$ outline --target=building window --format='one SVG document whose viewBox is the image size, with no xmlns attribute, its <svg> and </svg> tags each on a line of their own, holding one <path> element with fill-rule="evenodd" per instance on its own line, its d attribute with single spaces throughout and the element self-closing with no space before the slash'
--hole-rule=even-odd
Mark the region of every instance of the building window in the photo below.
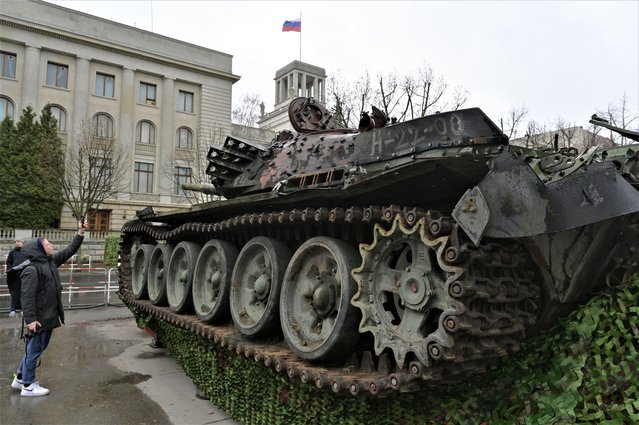
<svg viewBox="0 0 639 425">
<path fill-rule="evenodd" d="M 68 66 L 51 62 L 49 62 L 47 66 L 47 76 L 46 85 L 59 88 L 68 88 Z"/>
<path fill-rule="evenodd" d="M 88 214 L 87 222 L 89 230 L 102 231 L 108 231 L 110 227 L 110 219 L 111 211 L 107 210 L 91 210 Z"/>
<path fill-rule="evenodd" d="M 92 124 L 92 136 L 100 138 L 113 139 L 114 132 L 113 131 L 113 119 L 108 115 L 104 113 L 98 113 L 93 117 Z"/>
<path fill-rule="evenodd" d="M 89 159 L 89 175 L 92 180 L 96 182 L 95 187 L 102 186 L 106 187 L 110 187 L 110 180 L 112 175 L 111 158 L 91 157 Z"/>
<path fill-rule="evenodd" d="M 114 98 L 114 92 L 115 78 L 114 76 L 100 73 L 96 73 L 95 94 L 99 96 Z"/>
<path fill-rule="evenodd" d="M 174 195 L 180 195 L 185 196 L 186 194 L 182 188 L 182 184 L 186 183 L 190 183 L 192 180 L 192 172 L 191 168 L 187 167 L 176 167 L 175 174 L 175 182 Z"/>
<path fill-rule="evenodd" d="M 153 171 L 154 165 L 151 163 L 135 162 L 134 167 L 134 192 L 143 193 L 153 193 Z"/>
<path fill-rule="evenodd" d="M 12 119 L 14 114 L 14 105 L 12 101 L 8 98 L 6 97 L 0 97 L 0 121 L 2 121 L 6 118 Z"/>
<path fill-rule="evenodd" d="M 178 99 L 178 111 L 182 112 L 186 112 L 193 113 L 193 93 L 188 92 L 179 90 Z"/>
<path fill-rule="evenodd" d="M 57 121 L 57 127 L 59 132 L 65 133 L 66 131 L 67 115 L 65 111 L 59 106 L 55 105 L 51 105 L 49 108 L 51 114 Z"/>
<path fill-rule="evenodd" d="M 136 143 L 151 144 L 155 144 L 155 126 L 149 121 L 141 121 L 137 124 L 136 131 Z"/>
<path fill-rule="evenodd" d="M 12 53 L 0 52 L 1 68 L 1 76 L 5 78 L 15 79 L 16 67 L 16 55 Z"/>
<path fill-rule="evenodd" d="M 176 132 L 176 147 L 183 149 L 192 149 L 193 145 L 193 133 L 189 128 L 185 127 L 180 127 Z"/>
<path fill-rule="evenodd" d="M 156 85 L 142 82 L 140 82 L 139 99 L 139 103 L 149 105 L 156 105 Z"/>
</svg>

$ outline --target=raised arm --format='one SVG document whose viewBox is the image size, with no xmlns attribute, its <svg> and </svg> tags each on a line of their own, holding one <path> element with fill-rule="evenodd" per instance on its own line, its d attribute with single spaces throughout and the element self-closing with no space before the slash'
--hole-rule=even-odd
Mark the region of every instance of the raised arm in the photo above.
<svg viewBox="0 0 639 425">
<path fill-rule="evenodd" d="M 69 245 L 65 248 L 57 252 L 53 255 L 53 259 L 57 267 L 61 265 L 74 255 L 80 247 L 84 239 L 84 232 L 88 226 L 84 220 L 80 220 L 78 223 L 78 232 L 73 239 Z"/>
</svg>

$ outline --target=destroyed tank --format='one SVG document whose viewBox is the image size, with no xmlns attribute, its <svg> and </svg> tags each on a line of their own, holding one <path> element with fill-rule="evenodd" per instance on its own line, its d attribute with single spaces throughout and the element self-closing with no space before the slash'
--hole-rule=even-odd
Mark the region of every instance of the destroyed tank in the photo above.
<svg viewBox="0 0 639 425">
<path fill-rule="evenodd" d="M 210 184 L 184 186 L 226 198 L 193 206 L 187 211 L 155 213 L 148 207 L 122 227 L 120 285 L 126 303 L 158 318 L 182 327 L 302 383 L 355 395 L 415 391 L 433 384 L 458 382 L 471 375 L 495 368 L 504 357 L 519 350 L 525 340 L 589 298 L 606 280 L 618 282 L 639 264 L 639 145 L 593 147 L 580 154 L 574 149 L 555 148 L 531 149 L 514 145 L 478 107 L 447 112 L 393 124 L 379 109 L 363 115 L 358 129 L 339 128 L 329 112 L 310 97 L 292 100 L 288 112 L 293 131 L 281 131 L 269 146 L 232 136 L 208 152 Z M 636 132 L 625 131 L 624 136 L 639 140 Z"/>
</svg>

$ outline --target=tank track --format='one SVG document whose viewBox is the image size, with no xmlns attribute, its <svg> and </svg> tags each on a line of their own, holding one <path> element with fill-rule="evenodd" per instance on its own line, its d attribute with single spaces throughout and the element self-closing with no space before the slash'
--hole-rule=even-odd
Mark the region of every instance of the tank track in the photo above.
<svg viewBox="0 0 639 425">
<path fill-rule="evenodd" d="M 489 241 L 477 247 L 472 244 L 453 220 L 437 212 L 414 208 L 392 207 L 310 208 L 240 215 L 214 223 L 187 223 L 171 229 L 139 221 L 128 222 L 123 228 L 120 255 L 119 284 L 126 303 L 169 323 L 179 326 L 213 342 L 217 345 L 260 363 L 292 379 L 337 393 L 366 394 L 380 396 L 395 392 L 411 392 L 426 388 L 437 382 L 456 383 L 471 375 L 497 368 L 501 358 L 518 350 L 527 328 L 536 324 L 540 290 L 536 278 L 536 269 L 527 252 L 516 242 Z M 148 300 L 136 299 L 132 292 L 131 254 L 134 239 L 140 242 L 166 241 L 172 243 L 187 240 L 203 243 L 213 238 L 231 241 L 239 246 L 256 236 L 270 236 L 292 244 L 319 235 L 336 237 L 361 246 L 362 266 L 353 273 L 361 293 L 367 289 L 356 271 L 366 270 L 372 261 L 364 251 L 375 251 L 396 227 L 403 236 L 418 231 L 422 239 L 436 245 L 437 263 L 447 271 L 446 298 L 455 314 L 441 314 L 434 333 L 439 337 L 427 339 L 424 354 L 416 359 L 409 349 L 404 352 L 398 366 L 391 349 L 392 341 L 376 341 L 375 353 L 368 347 L 355 353 L 341 365 L 310 364 L 297 357 L 284 341 L 254 341 L 243 338 L 233 325 L 209 325 L 194 315 L 177 314 L 169 308 L 154 305 Z M 362 320 L 360 331 L 376 331 Z M 364 307 L 364 318 L 373 314 Z"/>
</svg>

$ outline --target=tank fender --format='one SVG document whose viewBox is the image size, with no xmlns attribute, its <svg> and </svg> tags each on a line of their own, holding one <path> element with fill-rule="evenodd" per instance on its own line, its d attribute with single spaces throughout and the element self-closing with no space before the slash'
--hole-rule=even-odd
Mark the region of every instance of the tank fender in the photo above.
<svg viewBox="0 0 639 425">
<path fill-rule="evenodd" d="M 508 151 L 504 151 L 492 161 L 491 170 L 478 185 L 466 191 L 454 208 L 452 215 L 476 245 L 485 237 L 502 238 L 520 238 L 549 233 L 555 233 L 639 211 L 639 192 L 621 176 L 611 161 L 606 161 L 585 165 L 562 179 L 544 184 L 523 157 L 515 157 Z"/>
</svg>

